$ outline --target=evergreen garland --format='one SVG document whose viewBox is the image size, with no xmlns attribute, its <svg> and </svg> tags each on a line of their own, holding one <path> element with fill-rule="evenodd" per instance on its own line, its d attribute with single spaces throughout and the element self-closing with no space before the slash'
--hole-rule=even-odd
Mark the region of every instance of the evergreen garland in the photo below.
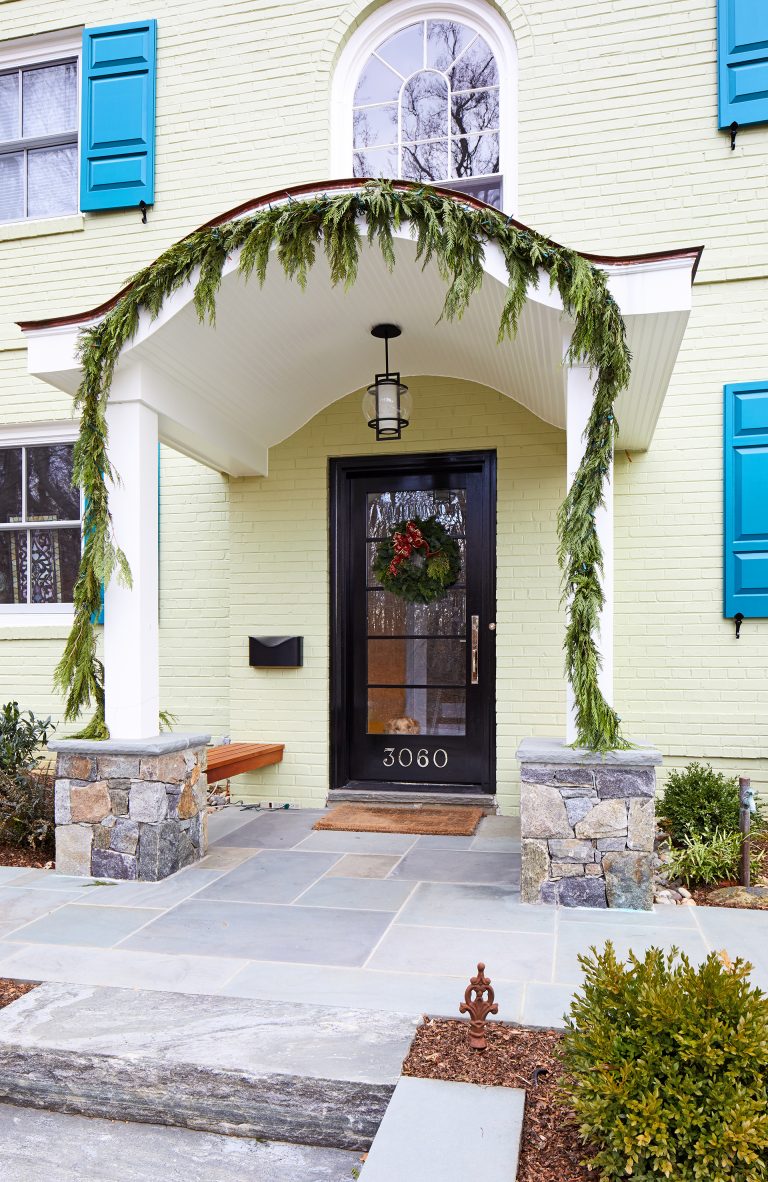
<svg viewBox="0 0 768 1182">
<path fill-rule="evenodd" d="M 605 702 L 598 685 L 600 658 L 595 638 L 603 596 L 600 579 L 603 557 L 595 526 L 595 510 L 600 506 L 617 428 L 613 414 L 614 400 L 629 381 L 630 359 L 621 312 L 608 289 L 606 275 L 573 250 L 560 247 L 489 208 L 477 208 L 423 186 L 377 180 L 334 195 L 322 195 L 262 208 L 226 223 L 197 230 L 138 273 L 118 301 L 98 324 L 81 332 L 79 354 L 84 374 L 74 403 L 81 413 L 80 435 L 75 451 L 75 479 L 85 494 L 82 562 L 74 593 L 75 620 L 54 680 L 66 697 L 65 718 L 71 721 L 92 704 L 96 713 L 82 734 L 94 738 L 108 737 L 104 717 L 103 670 L 97 658 L 94 627 L 100 604 L 100 588 L 114 575 L 130 586 L 128 565 L 114 538 L 108 503 L 107 481 L 115 479 L 107 453 L 106 407 L 113 374 L 123 347 L 136 335 L 142 309 L 155 319 L 167 298 L 194 277 L 194 303 L 201 321 L 213 324 L 223 268 L 230 254 L 240 251 L 239 269 L 246 280 L 254 273 L 263 285 L 273 250 L 284 273 L 304 287 L 319 250 L 325 252 L 333 283 L 349 287 L 356 281 L 363 230 L 370 244 L 377 244 L 390 270 L 394 265 L 393 230 L 407 222 L 413 230 L 422 267 L 434 260 L 447 288 L 442 316 L 450 320 L 460 318 L 482 282 L 484 244 L 493 243 L 502 251 L 508 274 L 508 288 L 498 331 L 498 343 L 514 336 L 529 288 L 545 270 L 575 325 L 566 361 L 588 366 L 595 374 L 594 403 L 586 431 L 586 452 L 558 515 L 559 550 L 567 624 L 564 644 L 566 673 L 575 694 L 578 745 L 599 752 L 626 746 L 615 711 Z"/>
</svg>

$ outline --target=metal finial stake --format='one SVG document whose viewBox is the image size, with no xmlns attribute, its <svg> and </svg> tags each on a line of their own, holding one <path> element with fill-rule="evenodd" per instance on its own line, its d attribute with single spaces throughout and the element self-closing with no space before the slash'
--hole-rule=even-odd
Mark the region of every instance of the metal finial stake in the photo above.
<svg viewBox="0 0 768 1182">
<path fill-rule="evenodd" d="M 467 1013 L 470 1017 L 469 1040 L 472 1049 L 482 1050 L 487 1048 L 487 1041 L 485 1035 L 486 1018 L 490 1014 L 498 1014 L 498 1005 L 494 1000 L 495 995 L 489 978 L 485 976 L 485 965 L 481 961 L 477 967 L 478 971 L 476 976 L 472 977 L 465 991 L 465 998 L 459 1008 L 461 1014 Z"/>
</svg>

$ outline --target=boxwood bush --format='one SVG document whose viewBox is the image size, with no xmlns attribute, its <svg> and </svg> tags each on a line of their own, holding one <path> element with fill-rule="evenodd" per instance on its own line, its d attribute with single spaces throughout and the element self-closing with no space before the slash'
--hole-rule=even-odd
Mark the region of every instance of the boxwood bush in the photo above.
<svg viewBox="0 0 768 1182">
<path fill-rule="evenodd" d="M 667 779 L 663 798 L 658 810 L 660 820 L 673 845 L 681 845 L 687 837 L 694 840 L 713 837 L 716 830 L 739 832 L 739 801 L 738 780 L 715 771 L 710 765 L 693 762 L 683 770 L 671 772 Z"/>
<path fill-rule="evenodd" d="M 604 1182 L 622 1179 L 650 1182 L 665 1178 L 679 1182 L 761 1182 L 768 1177 L 768 997 L 748 982 L 749 965 L 740 960 L 728 966 L 713 952 L 698 969 L 683 955 L 650 949 L 641 960 L 630 953 L 629 964 L 620 963 L 610 942 L 602 952 L 580 958 L 586 983 L 572 1003 L 563 1048 L 568 1093 L 564 1098 L 576 1114 L 584 1142 L 591 1148 L 590 1165 Z"/>
</svg>

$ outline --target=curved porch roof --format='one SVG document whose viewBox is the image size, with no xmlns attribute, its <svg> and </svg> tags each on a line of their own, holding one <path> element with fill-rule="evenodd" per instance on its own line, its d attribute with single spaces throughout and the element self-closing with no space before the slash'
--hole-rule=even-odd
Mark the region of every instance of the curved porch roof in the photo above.
<svg viewBox="0 0 768 1182">
<path fill-rule="evenodd" d="M 372 324 L 391 321 L 404 329 L 392 352 L 392 361 L 406 380 L 421 375 L 463 378 L 486 385 L 518 401 L 542 419 L 564 429 L 566 424 L 564 352 L 572 328 L 546 278 L 529 294 L 516 339 L 497 345 L 496 336 L 506 288 L 506 269 L 499 249 L 486 244 L 483 283 L 461 321 L 439 322 L 446 287 L 435 265 L 415 264 L 415 245 L 406 222 L 395 235 L 396 267 L 389 273 L 377 245 L 362 244 L 358 280 L 350 290 L 331 286 L 326 259 L 319 253 L 304 291 L 274 263 L 263 286 L 242 280 L 237 253 L 227 261 L 217 305 L 216 326 L 200 325 L 192 301 L 193 281 L 171 296 L 155 321 L 143 313 L 138 333 L 123 352 L 110 397 L 119 402 L 123 375 L 131 374 L 131 398 L 136 398 L 136 368 L 140 369 L 141 400 L 158 412 L 161 440 L 204 463 L 233 475 L 265 474 L 269 448 L 287 438 L 329 404 L 368 383 L 382 362 L 380 344 L 369 336 Z M 608 273 L 610 286 L 625 319 L 633 362 L 631 383 L 616 404 L 623 448 L 648 448 L 690 315 L 692 282 L 702 248 L 687 248 L 654 254 L 619 258 L 585 254 Z M 20 322 L 27 341 L 29 371 L 72 395 L 81 380 L 76 351 L 78 331 L 105 316 L 120 294 L 95 309 L 51 319 Z M 249 201 L 206 224 L 216 225 L 279 201 L 363 185 L 355 180 L 296 186 Z M 438 190 L 459 202 L 488 208 L 461 194 Z"/>
</svg>

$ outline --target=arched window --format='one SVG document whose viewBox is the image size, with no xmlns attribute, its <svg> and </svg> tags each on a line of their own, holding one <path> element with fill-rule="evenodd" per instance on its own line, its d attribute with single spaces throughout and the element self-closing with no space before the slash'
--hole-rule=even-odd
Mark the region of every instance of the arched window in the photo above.
<svg viewBox="0 0 768 1182">
<path fill-rule="evenodd" d="M 514 178 L 511 145 L 514 141 L 514 40 L 489 6 L 468 0 L 436 6 L 394 0 L 356 31 L 342 55 L 334 84 L 335 119 L 345 121 L 347 130 L 336 138 L 334 164 L 338 175 L 353 175 L 359 177 L 385 177 L 430 182 L 467 192 L 501 208 L 513 210 Z"/>
</svg>

